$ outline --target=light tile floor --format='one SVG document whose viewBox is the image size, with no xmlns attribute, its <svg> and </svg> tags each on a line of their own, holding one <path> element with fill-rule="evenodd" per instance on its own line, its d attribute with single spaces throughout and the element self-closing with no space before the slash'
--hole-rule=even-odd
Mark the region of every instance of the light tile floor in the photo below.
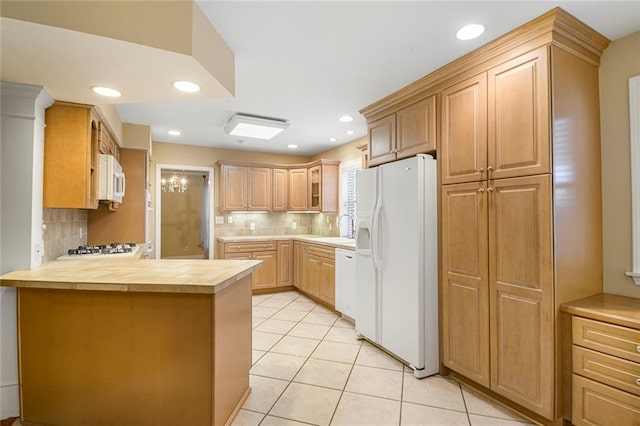
<svg viewBox="0 0 640 426">
<path fill-rule="evenodd" d="M 373 345 L 358 339 L 352 324 L 296 292 L 253 296 L 253 365 L 250 378 L 252 391 L 232 425 L 239 426 L 349 425 L 404 425 L 476 425 L 515 426 L 529 423 L 513 412 L 488 400 L 466 387 L 448 378 L 434 376 L 420 380 L 416 379 L 408 368 Z"/>
</svg>

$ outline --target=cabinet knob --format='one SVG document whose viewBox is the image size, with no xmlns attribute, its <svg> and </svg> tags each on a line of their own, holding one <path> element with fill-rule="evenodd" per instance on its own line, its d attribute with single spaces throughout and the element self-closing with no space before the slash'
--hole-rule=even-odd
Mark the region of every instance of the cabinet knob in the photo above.
<svg viewBox="0 0 640 426">
<path fill-rule="evenodd" d="M 492 172 L 494 169 L 490 164 L 487 168 L 488 173 L 489 172 Z"/>
<path fill-rule="evenodd" d="M 639 387 L 640 385 L 640 378 L 637 378 L 636 381 L 636 383 Z"/>
<path fill-rule="evenodd" d="M 484 168 L 482 167 L 481 166 L 478 170 L 481 174 L 484 173 Z"/>
<path fill-rule="evenodd" d="M 636 348 L 637 352 L 640 353 L 640 346 L 639 344 Z"/>
<path fill-rule="evenodd" d="M 483 193 L 485 190 L 482 188 L 480 188 L 476 191 L 479 193 Z"/>
<path fill-rule="evenodd" d="M 494 188 L 490 187 L 488 187 L 487 190 L 488 193 L 490 193 L 494 191 Z"/>
</svg>

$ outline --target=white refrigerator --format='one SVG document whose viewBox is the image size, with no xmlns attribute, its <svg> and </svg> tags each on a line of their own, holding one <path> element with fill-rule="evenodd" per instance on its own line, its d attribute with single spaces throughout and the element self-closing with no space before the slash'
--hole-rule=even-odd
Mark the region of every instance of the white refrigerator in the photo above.
<svg viewBox="0 0 640 426">
<path fill-rule="evenodd" d="M 356 181 L 356 291 L 355 328 L 359 334 L 403 360 L 413 368 L 416 377 L 424 377 L 438 373 L 438 297 L 437 274 L 437 208 L 436 160 L 427 155 L 418 156 L 386 164 L 359 172 Z"/>
</svg>

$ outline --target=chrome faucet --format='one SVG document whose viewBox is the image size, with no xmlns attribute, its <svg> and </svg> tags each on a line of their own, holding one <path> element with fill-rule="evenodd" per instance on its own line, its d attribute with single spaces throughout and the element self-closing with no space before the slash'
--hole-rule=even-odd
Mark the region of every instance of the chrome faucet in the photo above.
<svg viewBox="0 0 640 426">
<path fill-rule="evenodd" d="M 340 228 L 341 222 L 344 217 L 351 219 L 351 226 L 349 236 L 351 239 L 355 238 L 355 220 L 352 215 L 346 214 L 342 214 L 344 215 L 340 215 L 337 219 L 337 227 Z"/>
</svg>

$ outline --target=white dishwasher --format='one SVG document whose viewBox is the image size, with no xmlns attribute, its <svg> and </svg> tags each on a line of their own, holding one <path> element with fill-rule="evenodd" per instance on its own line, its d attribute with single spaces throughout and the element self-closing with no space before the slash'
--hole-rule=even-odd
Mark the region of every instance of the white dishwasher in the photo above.
<svg viewBox="0 0 640 426">
<path fill-rule="evenodd" d="M 335 309 L 351 319 L 355 319 L 355 276 L 356 272 L 355 263 L 355 251 L 336 248 L 335 251 Z"/>
</svg>

